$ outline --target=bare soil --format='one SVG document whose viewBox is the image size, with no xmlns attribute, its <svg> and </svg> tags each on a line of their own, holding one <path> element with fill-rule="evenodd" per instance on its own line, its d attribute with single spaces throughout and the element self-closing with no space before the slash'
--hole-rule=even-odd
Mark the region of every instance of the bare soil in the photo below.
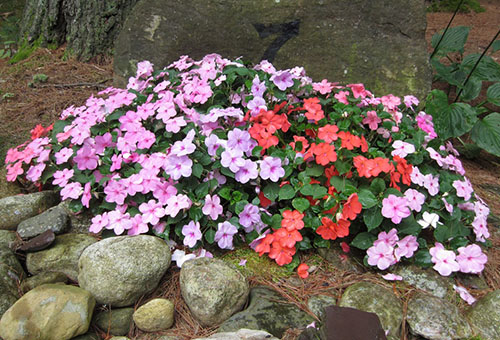
<svg viewBox="0 0 500 340">
<path fill-rule="evenodd" d="M 0 160 L 5 157 L 6 150 L 29 139 L 29 132 L 37 124 L 48 125 L 55 121 L 64 108 L 72 105 L 81 106 L 89 96 L 112 84 L 112 58 L 105 58 L 89 63 L 83 63 L 73 60 L 63 60 L 64 48 L 54 50 L 40 49 L 27 59 L 14 65 L 9 64 L 6 60 L 0 59 Z M 265 283 L 277 289 L 291 302 L 306 310 L 305 297 L 327 292 L 338 297 L 347 286 L 359 280 L 373 281 L 391 288 L 405 303 L 414 291 L 403 284 L 394 284 L 381 281 L 378 275 L 371 273 L 359 275 L 336 271 L 332 272 L 327 263 L 318 262 L 316 271 L 306 280 L 301 280 L 295 277 L 276 281 L 268 277 L 250 277 L 252 285 Z M 493 214 L 500 217 L 500 160 L 487 154 L 483 154 L 474 160 L 462 159 L 468 175 L 476 191 L 488 204 Z M 481 53 L 500 27 L 500 2 L 496 0 L 479 0 L 487 12 L 458 14 L 452 25 L 463 25 L 472 27 L 465 53 Z M 215 329 L 204 329 L 192 318 L 180 295 L 177 271 L 173 270 L 162 282 L 157 291 L 142 300 L 145 301 L 153 296 L 171 298 L 176 304 L 176 320 L 174 328 L 169 331 L 170 335 L 176 334 L 186 339 L 209 335 Z M 472 289 L 470 293 L 479 298 L 491 290 L 500 289 L 500 233 L 498 227 L 500 220 L 490 223 L 493 247 L 488 250 L 489 261 L 484 274 L 489 289 Z M 446 26 L 453 13 L 428 13 L 427 41 L 435 33 Z M 129 336 L 133 339 L 154 339 L 148 335 L 132 328 Z M 48 82 L 30 85 L 35 74 L 44 74 L 48 76 Z M 292 330 L 282 339 L 294 339 L 298 334 Z M 500 51 L 491 56 L 500 62 Z M 101 333 L 105 338 L 110 338 L 109 334 Z M 406 334 L 402 334 L 402 339 L 407 339 Z M 460 307 L 465 308 L 463 302 Z M 0 170 L 3 165 L 0 161 Z"/>
</svg>

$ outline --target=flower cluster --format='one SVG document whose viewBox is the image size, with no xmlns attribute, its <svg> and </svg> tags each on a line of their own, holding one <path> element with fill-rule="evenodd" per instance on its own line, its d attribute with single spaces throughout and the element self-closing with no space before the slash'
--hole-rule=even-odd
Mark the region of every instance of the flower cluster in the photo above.
<svg viewBox="0 0 500 340">
<path fill-rule="evenodd" d="M 486 221 L 489 211 L 485 204 L 476 196 L 452 145 L 441 140 L 434 130 L 431 116 L 417 110 L 418 99 L 412 96 L 401 98 L 391 95 L 376 97 L 361 84 L 341 85 L 327 81 L 313 82 L 300 67 L 281 71 L 265 60 L 252 68 L 213 54 L 197 62 L 186 56 L 162 70 L 154 71 L 150 62 L 139 62 L 136 77 L 131 77 L 126 89 L 109 88 L 89 98 L 84 106 L 67 108 L 56 123 L 47 128 L 39 126 L 32 131 L 32 140 L 9 151 L 6 160 L 8 181 L 23 177 L 37 185 L 58 190 L 63 200 L 69 199 L 75 210 L 90 209 L 94 215 L 90 229 L 94 234 L 106 229 L 118 234 L 134 235 L 151 232 L 167 239 L 177 239 L 187 248 L 200 250 L 207 244 L 217 244 L 220 249 L 232 249 L 237 242 L 245 241 L 261 255 L 266 254 L 280 265 L 298 266 L 301 277 L 308 276 L 307 264 L 299 265 L 298 250 L 331 246 L 331 240 L 343 239 L 342 248 L 354 247 L 366 251 L 365 263 L 383 270 L 404 259 L 426 266 L 432 266 L 444 276 L 453 272 L 480 273 L 487 259 L 478 243 L 484 243 L 489 236 Z"/>
</svg>

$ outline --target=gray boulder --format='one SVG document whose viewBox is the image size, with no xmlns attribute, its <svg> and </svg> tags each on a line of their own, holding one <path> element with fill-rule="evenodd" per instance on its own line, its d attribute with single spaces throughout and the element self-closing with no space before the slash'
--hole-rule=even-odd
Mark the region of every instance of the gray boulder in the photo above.
<svg viewBox="0 0 500 340">
<path fill-rule="evenodd" d="M 93 237 L 88 235 L 78 234 L 62 234 L 64 235 L 57 236 L 55 241 L 51 247 L 40 251 L 27 254 L 26 262 L 28 271 L 33 275 L 44 272 L 61 272 L 68 276 L 73 281 L 78 281 L 78 260 L 85 249 L 92 244 L 96 243 L 98 241 Z"/>
<path fill-rule="evenodd" d="M 422 292 L 418 292 L 408 301 L 407 317 L 407 321 L 410 327 L 411 332 L 430 340 L 461 339 L 466 339 L 472 336 L 472 331 L 470 326 L 466 319 L 460 313 L 457 307 L 445 300 Z"/>
<path fill-rule="evenodd" d="M 404 282 L 408 283 L 437 297 L 444 298 L 452 288 L 452 283 L 449 278 L 446 278 L 438 274 L 435 270 L 428 268 L 429 269 L 424 269 L 415 265 L 409 265 L 403 264 L 396 267 L 394 271 L 396 274 L 402 276 Z"/>
<path fill-rule="evenodd" d="M 18 289 L 19 282 L 27 276 L 18 260 L 12 251 L 4 245 L 0 247 L 0 316 L 12 306 L 20 296 Z"/>
<path fill-rule="evenodd" d="M 39 286 L 44 284 L 55 283 L 60 283 L 64 284 L 67 283 L 68 279 L 67 275 L 63 273 L 59 272 L 43 272 L 33 276 L 25 278 L 22 282 L 20 286 L 21 292 L 25 293 Z"/>
<path fill-rule="evenodd" d="M 245 329 L 241 329 L 235 332 L 228 332 L 216 333 L 209 337 L 203 338 L 197 338 L 193 340 L 279 340 L 267 332 L 259 330 Z"/>
<path fill-rule="evenodd" d="M 133 11 L 124 24 L 115 44 L 115 56 L 114 61 L 115 83 L 124 86 L 128 77 L 135 74 L 135 63 L 147 59 L 160 68 L 166 66 L 183 55 L 189 55 L 197 60 L 208 54 L 217 53 L 224 57 L 235 58 L 242 56 L 244 60 L 256 63 L 263 59 L 269 60 L 280 69 L 304 66 L 309 76 L 318 82 L 325 78 L 347 84 L 361 82 L 380 95 L 391 93 L 398 95 L 413 94 L 424 98 L 430 89 L 431 77 L 425 36 L 426 22 L 424 1 L 406 0 L 364 0 L 360 1 L 342 0 L 333 1 L 315 0 L 306 1 L 296 0 L 279 1 L 275 0 L 245 1 L 195 0 L 143 0 L 138 2 Z"/>
<path fill-rule="evenodd" d="M 149 293 L 154 290 L 170 265 L 171 259 L 171 253 L 167 244 L 160 238 L 147 235 L 139 235 L 137 236 L 125 236 L 111 237 L 100 241 L 86 248 L 80 257 L 78 281 L 81 287 L 91 292 L 99 304 L 108 304 L 114 307 L 123 307 L 132 305 L 143 295 Z"/>
<path fill-rule="evenodd" d="M 18 242 L 18 239 L 15 231 L 4 230 L 0 230 L 0 247 L 2 246 L 6 246 L 11 249 L 14 249 L 15 244 Z"/>
<path fill-rule="evenodd" d="M 33 289 L 22 297 L 5 313 L 0 321 L 0 337 L 6 340 L 35 340 L 50 339 L 67 340 L 87 332 L 95 305 L 95 301 L 90 293 L 78 287 L 55 284 L 46 284 Z"/>
<path fill-rule="evenodd" d="M 68 223 L 69 219 L 67 213 L 60 207 L 56 206 L 38 215 L 25 220 L 20 223 L 17 228 L 17 233 L 23 238 L 31 238 L 39 235 L 48 230 L 52 230 L 56 234 L 60 234 L 66 232 L 69 226 Z"/>
<path fill-rule="evenodd" d="M 160 298 L 156 298 L 139 307 L 133 314 L 133 319 L 136 326 L 141 330 L 147 332 L 163 331 L 171 327 L 174 322 L 174 305 L 171 300 Z"/>
<path fill-rule="evenodd" d="M 59 195 L 52 191 L 44 191 L 25 195 L 10 196 L 0 199 L 0 229 L 7 230 L 16 230 L 18 224 L 27 219 L 37 215 L 58 203 L 59 199 Z"/>
<path fill-rule="evenodd" d="M 310 311 L 318 317 L 318 319 L 322 319 L 325 315 L 325 308 L 332 305 L 336 305 L 336 299 L 333 297 L 326 295 L 317 295 L 310 297 L 307 302 L 307 305 Z"/>
<path fill-rule="evenodd" d="M 337 269 L 344 271 L 359 273 L 365 272 L 365 270 L 358 260 L 354 258 L 352 254 L 346 254 L 341 250 L 339 245 L 335 245 L 330 248 L 319 248 L 317 253 L 321 256 Z"/>
<path fill-rule="evenodd" d="M 233 314 L 241 310 L 246 303 L 249 292 L 249 286 L 244 276 L 236 269 L 221 260 L 203 257 L 185 262 L 181 268 L 180 277 L 180 283 L 181 293 L 186 303 L 194 317 L 204 326 L 213 326 L 222 322 L 229 318 Z"/>
<path fill-rule="evenodd" d="M 286 330 L 290 328 L 304 328 L 315 320 L 313 317 L 293 304 L 290 304 L 275 291 L 263 286 L 251 288 L 249 306 L 244 310 L 234 315 L 223 323 L 219 328 L 217 332 L 232 332 L 244 328 L 262 330 L 270 333 L 276 337 L 281 338 Z"/>
<path fill-rule="evenodd" d="M 96 325 L 103 331 L 112 335 L 121 336 L 128 334 L 130 330 L 133 319 L 134 308 L 114 308 L 111 310 L 101 311 L 96 314 L 94 318 Z"/>
<path fill-rule="evenodd" d="M 389 332 L 387 335 L 388 339 L 399 339 L 400 327 L 403 320 L 403 303 L 396 297 L 392 291 L 374 283 L 364 282 L 359 282 L 347 288 L 340 299 L 339 307 L 349 307 L 377 314 L 384 330 Z"/>
<path fill-rule="evenodd" d="M 477 329 L 485 340 L 493 340 L 500 339 L 500 289 L 489 293 L 476 302 L 474 306 L 467 311 L 466 316 L 475 329 Z"/>
</svg>

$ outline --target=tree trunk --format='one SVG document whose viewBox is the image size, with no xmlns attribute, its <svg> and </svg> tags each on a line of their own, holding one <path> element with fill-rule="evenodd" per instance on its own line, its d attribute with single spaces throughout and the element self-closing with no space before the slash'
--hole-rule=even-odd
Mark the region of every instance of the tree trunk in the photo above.
<svg viewBox="0 0 500 340">
<path fill-rule="evenodd" d="M 26 41 L 30 44 L 39 43 L 43 46 L 67 44 L 67 51 L 81 60 L 88 60 L 98 55 L 111 52 L 115 38 L 127 16 L 138 0 L 27 0 L 21 27 L 21 44 Z"/>
</svg>

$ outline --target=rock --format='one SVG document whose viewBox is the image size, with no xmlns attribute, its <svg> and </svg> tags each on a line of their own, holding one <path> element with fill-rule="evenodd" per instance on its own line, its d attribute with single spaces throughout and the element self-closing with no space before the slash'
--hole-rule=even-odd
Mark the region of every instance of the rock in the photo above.
<svg viewBox="0 0 500 340">
<path fill-rule="evenodd" d="M 246 303 L 249 292 L 249 287 L 248 283 L 242 274 L 236 269 L 221 260 L 203 257 L 185 262 L 181 268 L 180 277 L 180 283 L 181 293 L 186 303 L 194 317 L 204 326 L 212 326 L 221 323 L 237 312 L 241 310 Z"/>
<path fill-rule="evenodd" d="M 0 247 L 5 246 L 6 246 L 11 249 L 13 249 L 15 245 L 18 241 L 18 239 L 16 235 L 16 232 L 7 230 L 0 230 Z"/>
<path fill-rule="evenodd" d="M 86 248 L 80 257 L 78 281 L 81 287 L 92 293 L 98 303 L 111 305 L 113 307 L 123 307 L 132 305 L 143 295 L 149 293 L 154 290 L 170 265 L 171 259 L 171 253 L 167 244 L 160 238 L 147 235 L 139 235 L 137 236 L 123 236 L 111 237 L 100 241 Z"/>
<path fill-rule="evenodd" d="M 500 289 L 489 293 L 476 302 L 474 306 L 467 311 L 466 316 L 470 322 L 480 333 L 484 340 L 491 340 L 500 339 Z"/>
<path fill-rule="evenodd" d="M 135 65 L 141 60 L 149 60 L 159 69 L 178 59 L 180 55 L 188 55 L 198 60 L 207 54 L 216 53 L 228 58 L 236 58 L 242 56 L 244 60 L 256 63 L 263 59 L 269 60 L 279 69 L 303 66 L 309 76 L 318 81 L 324 78 L 343 83 L 363 82 L 378 95 L 391 93 L 398 95 L 414 94 L 424 99 L 430 90 L 431 76 L 425 37 L 426 22 L 424 1 L 402 0 L 395 2 L 391 0 L 335 1 L 316 0 L 312 1 L 291 0 L 285 1 L 268 0 L 264 1 L 176 0 L 143 0 L 138 2 L 124 24 L 115 44 L 114 68 L 116 85 L 124 87 L 129 76 L 135 75 Z"/>
<path fill-rule="evenodd" d="M 363 273 L 365 270 L 362 265 L 359 264 L 353 257 L 354 256 L 344 253 L 339 247 L 335 247 L 329 248 L 318 248 L 318 254 L 321 256 L 336 268 L 340 270 L 345 271 L 359 273 Z"/>
<path fill-rule="evenodd" d="M 70 210 L 69 204 L 69 200 L 67 201 L 63 201 L 58 205 L 65 211 L 69 217 L 69 232 L 74 233 L 78 233 L 87 234 L 89 233 L 89 229 L 91 225 L 93 216 L 90 210 L 85 210 L 81 212 L 77 213 Z"/>
<path fill-rule="evenodd" d="M 0 321 L 0 336 L 5 340 L 21 340 L 50 339 L 67 340 L 87 332 L 95 305 L 95 301 L 90 293 L 78 287 L 56 284 L 47 284 L 38 287 L 25 294 L 5 313 Z"/>
<path fill-rule="evenodd" d="M 425 338 L 431 340 L 456 339 L 465 339 L 472 336 L 471 328 L 467 321 L 460 313 L 457 307 L 445 300 L 422 292 L 418 292 L 408 301 L 407 317 L 407 321 L 410 327 L 412 333 L 420 335 Z"/>
<path fill-rule="evenodd" d="M 358 339 L 369 340 L 386 340 L 385 332 L 377 315 L 374 313 L 367 312 L 352 308 L 346 307 L 330 306 L 325 309 L 325 316 L 322 320 L 322 326 L 320 330 L 320 338 L 331 340 Z"/>
<path fill-rule="evenodd" d="M 96 334 L 92 332 L 88 332 L 88 333 L 81 335 L 78 336 L 71 339 L 72 340 L 101 340 L 101 337 Z"/>
<path fill-rule="evenodd" d="M 28 271 L 32 274 L 37 274 L 43 272 L 61 272 L 65 274 L 73 281 L 77 281 L 78 277 L 78 260 L 85 249 L 98 241 L 92 236 L 80 234 L 65 234 L 57 236 L 53 245 L 49 249 L 27 254 L 26 262 Z"/>
<path fill-rule="evenodd" d="M 198 338 L 193 340 L 278 340 L 278 338 L 274 337 L 269 333 L 264 331 L 259 330 L 245 329 L 241 329 L 235 332 L 228 332 L 216 333 L 209 337 L 203 338 Z"/>
<path fill-rule="evenodd" d="M 347 288 L 343 294 L 340 301 L 339 306 L 344 307 L 349 307 L 377 314 L 385 331 L 388 331 L 388 339 L 399 339 L 400 328 L 403 318 L 403 303 L 395 296 L 393 292 L 377 284 L 366 282 L 359 282 Z"/>
<path fill-rule="evenodd" d="M 44 272 L 24 279 L 20 286 L 21 292 L 25 293 L 39 286 L 44 284 L 55 283 L 63 283 L 61 284 L 67 283 L 68 277 L 64 273 L 58 272 Z"/>
<path fill-rule="evenodd" d="M 483 275 L 479 275 L 462 273 L 457 273 L 456 276 L 462 284 L 463 286 L 468 287 L 474 289 L 489 289 L 488 285 L 485 280 Z"/>
<path fill-rule="evenodd" d="M 109 339 L 110 340 L 131 340 L 127 337 L 123 336 L 114 336 Z"/>
<path fill-rule="evenodd" d="M 31 194 L 12 196 L 0 199 L 0 229 L 7 230 L 16 230 L 18 224 L 25 220 L 41 213 L 56 204 L 59 200 L 58 194 L 52 191 L 43 191 Z"/>
<path fill-rule="evenodd" d="M 98 312 L 95 318 L 95 323 L 99 328 L 105 332 L 113 335 L 120 336 L 128 334 L 130 330 L 131 325 L 133 318 L 134 308 L 115 308 L 111 310 Z"/>
<path fill-rule="evenodd" d="M 0 316 L 6 312 L 16 301 L 20 296 L 18 289 L 18 285 L 22 278 L 27 276 L 18 260 L 12 251 L 4 245 L 0 247 Z"/>
<path fill-rule="evenodd" d="M 452 283 L 449 279 L 439 275 L 435 270 L 429 268 L 425 269 L 419 267 L 415 265 L 409 265 L 403 264 L 398 266 L 394 269 L 394 273 L 403 277 L 404 282 L 405 282 L 440 298 L 444 298 L 448 293 L 452 286 Z"/>
<path fill-rule="evenodd" d="M 26 242 L 21 244 L 18 249 L 19 250 L 25 252 L 34 252 L 42 250 L 48 248 L 55 240 L 55 233 L 49 229 L 41 234 Z"/>
<path fill-rule="evenodd" d="M 2 162 L 2 166 L 0 166 L 0 199 L 3 198 L 12 196 L 17 195 L 22 193 L 22 189 L 21 186 L 14 182 L 10 182 L 6 180 L 7 172 L 6 167 L 4 167 Z M 4 143 L 3 147 L 7 148 L 8 146 Z M 4 159 L 1 155 L 0 159 Z M 0 150 L 0 154 L 5 155 L 1 152 Z M 3 140 L 4 136 L 2 136 Z M 13 147 L 16 145 L 12 145 Z M 4 142 L 4 140 L 1 141 Z"/>
<path fill-rule="evenodd" d="M 174 322 L 174 305 L 169 299 L 157 298 L 148 302 L 140 307 L 134 312 L 133 317 L 134 322 L 139 329 L 146 332 L 152 332 L 165 330 L 171 327 Z"/>
<path fill-rule="evenodd" d="M 304 328 L 309 324 L 315 320 L 314 318 L 294 305 L 289 303 L 285 300 L 275 291 L 263 286 L 251 288 L 249 305 L 246 309 L 234 315 L 223 323 L 219 328 L 217 332 L 227 332 L 236 331 L 243 328 L 263 330 L 270 333 L 276 337 L 281 338 L 286 330 L 290 328 Z"/>
<path fill-rule="evenodd" d="M 334 305 L 336 305 L 336 299 L 333 297 L 326 295 L 315 295 L 308 299 L 307 304 L 308 307 L 310 311 L 314 314 L 321 320 L 324 316 L 325 311 L 324 309 L 329 306 Z"/>
<path fill-rule="evenodd" d="M 31 238 L 39 235 L 48 230 L 52 230 L 56 234 L 60 234 L 67 231 L 69 218 L 65 210 L 57 206 L 49 209 L 40 214 L 20 222 L 17 228 L 18 234 L 23 238 Z"/>
</svg>

